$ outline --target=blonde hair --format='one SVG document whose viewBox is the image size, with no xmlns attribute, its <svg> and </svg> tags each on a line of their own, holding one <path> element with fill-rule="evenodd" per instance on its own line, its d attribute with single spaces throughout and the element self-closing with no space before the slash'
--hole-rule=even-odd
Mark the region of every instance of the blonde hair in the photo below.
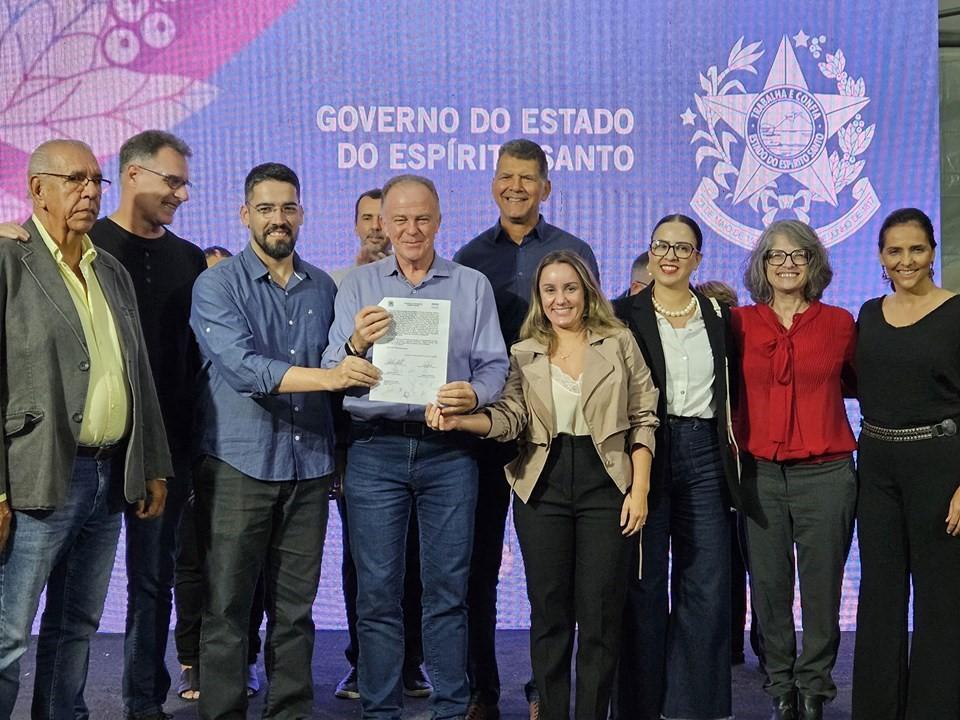
<svg viewBox="0 0 960 720">
<path fill-rule="evenodd" d="M 538 267 L 532 289 L 530 306 L 519 333 L 519 340 L 532 338 L 552 350 L 556 336 L 543 308 L 539 287 L 539 283 L 543 270 L 549 265 L 561 263 L 571 266 L 578 276 L 584 293 L 584 304 L 583 327 L 589 331 L 599 331 L 625 328 L 624 324 L 615 316 L 612 305 L 599 289 L 599 284 L 592 272 L 578 254 L 564 250 L 549 253 L 541 261 Z"/>
</svg>

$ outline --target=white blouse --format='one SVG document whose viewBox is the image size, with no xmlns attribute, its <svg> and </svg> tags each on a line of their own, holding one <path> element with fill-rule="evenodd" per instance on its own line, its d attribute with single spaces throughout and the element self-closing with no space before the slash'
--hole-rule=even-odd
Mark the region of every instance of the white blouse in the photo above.
<svg viewBox="0 0 960 720">
<path fill-rule="evenodd" d="M 674 328 L 665 317 L 657 313 L 657 324 L 664 355 L 666 371 L 666 399 L 668 415 L 687 417 L 712 418 L 717 415 L 713 393 L 714 373 L 714 358 L 698 302 L 694 312 L 684 328 Z"/>
<path fill-rule="evenodd" d="M 580 379 L 573 379 L 558 367 L 551 363 L 550 367 L 551 377 L 551 388 L 555 418 L 555 433 L 579 436 L 589 435 L 590 431 L 583 413 L 581 402 L 581 384 Z"/>
</svg>

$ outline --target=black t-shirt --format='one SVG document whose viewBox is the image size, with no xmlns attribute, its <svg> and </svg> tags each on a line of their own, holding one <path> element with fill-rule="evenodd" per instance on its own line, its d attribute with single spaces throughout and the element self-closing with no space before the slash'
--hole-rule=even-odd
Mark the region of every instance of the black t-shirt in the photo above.
<svg viewBox="0 0 960 720">
<path fill-rule="evenodd" d="M 117 258 L 131 275 L 137 297 L 140 318 L 170 445 L 173 452 L 189 452 L 195 397 L 195 377 L 199 367 L 199 354 L 189 323 L 193 283 L 206 266 L 204 253 L 199 247 L 166 230 L 163 236 L 154 239 L 141 237 L 130 233 L 108 218 L 101 218 L 89 233 L 94 244 Z"/>
<path fill-rule="evenodd" d="M 905 327 L 894 327 L 885 320 L 882 311 L 882 297 L 869 300 L 861 308 L 858 319 L 858 337 L 856 359 L 861 412 L 866 420 L 884 427 L 910 427 L 937 423 L 946 418 L 960 418 L 960 296 L 954 296 L 913 324 Z"/>
</svg>

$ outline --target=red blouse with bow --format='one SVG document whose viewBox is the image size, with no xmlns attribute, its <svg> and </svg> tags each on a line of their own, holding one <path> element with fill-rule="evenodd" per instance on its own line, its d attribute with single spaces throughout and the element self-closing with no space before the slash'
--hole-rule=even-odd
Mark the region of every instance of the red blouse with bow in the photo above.
<svg viewBox="0 0 960 720">
<path fill-rule="evenodd" d="M 755 457 L 773 461 L 827 461 L 848 455 L 856 449 L 856 442 L 847 418 L 843 397 L 855 395 L 853 363 L 856 336 L 854 319 L 847 310 L 815 301 L 803 312 L 796 315 L 789 330 L 785 329 L 772 309 L 764 304 L 733 308 L 733 327 L 741 350 L 742 372 L 736 422 L 739 446 Z"/>
</svg>

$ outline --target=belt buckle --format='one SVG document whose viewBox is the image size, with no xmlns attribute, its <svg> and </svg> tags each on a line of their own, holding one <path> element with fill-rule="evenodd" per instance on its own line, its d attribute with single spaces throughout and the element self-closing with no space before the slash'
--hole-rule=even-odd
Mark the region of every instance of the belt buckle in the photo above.
<svg viewBox="0 0 960 720">
<path fill-rule="evenodd" d="M 956 422 L 952 418 L 948 418 L 933 426 L 933 433 L 934 437 L 950 437 L 956 435 L 958 430 Z"/>
<path fill-rule="evenodd" d="M 111 457 L 114 453 L 118 444 L 116 443 L 108 445 L 100 446 L 94 456 L 96 460 L 100 460 L 105 459 Z"/>
<path fill-rule="evenodd" d="M 403 421 L 401 424 L 401 432 L 403 436 L 414 438 L 422 437 L 425 424 L 413 421 Z"/>
</svg>

